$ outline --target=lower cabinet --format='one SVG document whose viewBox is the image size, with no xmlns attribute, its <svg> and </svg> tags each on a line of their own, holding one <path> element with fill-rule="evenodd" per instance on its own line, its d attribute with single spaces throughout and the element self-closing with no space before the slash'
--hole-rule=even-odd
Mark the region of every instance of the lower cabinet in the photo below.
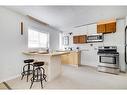
<svg viewBox="0 0 127 95">
<path fill-rule="evenodd" d="M 61 63 L 64 64 L 69 64 L 69 57 L 68 59 L 69 54 L 63 54 L 65 55 L 61 55 Z"/>
<path fill-rule="evenodd" d="M 71 52 L 68 54 L 62 55 L 61 58 L 61 63 L 64 64 L 68 64 L 72 65 L 77 66 L 80 64 L 80 52 Z"/>
</svg>

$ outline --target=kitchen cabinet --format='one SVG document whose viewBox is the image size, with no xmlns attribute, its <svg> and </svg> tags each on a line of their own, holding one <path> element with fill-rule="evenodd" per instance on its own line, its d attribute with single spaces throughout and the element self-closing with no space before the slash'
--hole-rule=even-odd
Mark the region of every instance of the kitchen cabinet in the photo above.
<svg viewBox="0 0 127 95">
<path fill-rule="evenodd" d="M 73 36 L 73 42 L 74 44 L 78 44 L 79 40 L 78 42 L 79 37 L 77 36 Z"/>
<path fill-rule="evenodd" d="M 106 26 L 106 33 L 116 32 L 116 22 L 110 22 L 112 23 L 107 23 Z"/>
<path fill-rule="evenodd" d="M 61 63 L 64 64 L 69 64 L 74 66 L 78 66 L 80 63 L 80 52 L 71 52 L 68 54 L 62 55 L 61 58 Z"/>
<path fill-rule="evenodd" d="M 106 29 L 105 24 L 98 24 L 97 27 L 97 33 L 105 33 L 106 31 Z"/>
<path fill-rule="evenodd" d="M 68 59 L 69 54 L 64 54 L 66 55 L 62 55 L 61 58 L 61 63 L 64 64 L 69 64 L 69 57 Z"/>
<path fill-rule="evenodd" d="M 76 36 L 73 36 L 73 43 L 76 44 L 82 44 L 87 42 L 87 36 L 85 35 L 80 35 Z"/>
<path fill-rule="evenodd" d="M 106 33 L 104 34 L 109 33 L 116 32 L 116 21 L 114 20 L 110 20 L 112 21 L 99 22 L 97 24 L 97 33 Z"/>
<path fill-rule="evenodd" d="M 78 38 L 79 42 L 80 43 L 85 43 L 86 41 L 86 36 L 84 34 L 83 36 L 79 36 L 79 40 Z"/>
</svg>

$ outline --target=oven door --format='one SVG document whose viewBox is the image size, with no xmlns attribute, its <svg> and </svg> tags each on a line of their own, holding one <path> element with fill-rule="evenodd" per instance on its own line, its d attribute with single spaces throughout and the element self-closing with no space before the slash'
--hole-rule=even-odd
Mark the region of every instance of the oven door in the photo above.
<svg viewBox="0 0 127 95">
<path fill-rule="evenodd" d="M 114 56 L 100 56 L 99 60 L 100 58 L 99 62 L 100 60 L 100 63 L 102 63 L 115 64 L 116 64 L 116 57 Z"/>
<path fill-rule="evenodd" d="M 117 62 L 118 64 L 117 60 L 118 62 L 117 58 L 118 60 L 117 56 L 99 56 L 99 66 L 113 67 L 118 67 L 118 66 Z"/>
</svg>

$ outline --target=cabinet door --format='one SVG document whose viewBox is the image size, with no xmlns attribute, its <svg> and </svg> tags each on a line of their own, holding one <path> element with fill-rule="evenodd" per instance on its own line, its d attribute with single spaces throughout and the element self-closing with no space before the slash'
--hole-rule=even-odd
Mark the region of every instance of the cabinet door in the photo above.
<svg viewBox="0 0 127 95">
<path fill-rule="evenodd" d="M 76 66 L 79 64 L 80 64 L 80 52 L 70 52 L 69 54 L 61 55 L 61 63 L 64 64 L 68 64 Z"/>
<path fill-rule="evenodd" d="M 86 43 L 86 37 L 88 36 L 84 35 L 79 35 L 77 36 L 73 36 L 73 43 L 75 44 L 79 44 Z"/>
<path fill-rule="evenodd" d="M 69 64 L 69 63 L 68 59 L 69 61 L 68 55 L 70 54 L 64 54 L 66 55 L 61 55 L 61 63 L 64 64 Z"/>
<path fill-rule="evenodd" d="M 78 38 L 79 40 L 78 36 L 73 36 L 73 42 L 74 44 L 78 44 Z"/>
<path fill-rule="evenodd" d="M 98 24 L 97 27 L 97 33 L 105 33 L 106 29 L 105 28 L 105 24 Z"/>
<path fill-rule="evenodd" d="M 106 26 L 106 33 L 116 32 L 116 22 L 111 22 L 113 23 L 107 23 Z"/>
<path fill-rule="evenodd" d="M 80 37 L 79 35 L 78 42 L 78 43 L 83 44 L 81 43 L 86 43 L 86 35 L 81 35 Z"/>
<path fill-rule="evenodd" d="M 69 57 L 69 64 L 76 65 L 80 64 L 79 63 L 79 53 L 77 52 L 72 52 L 70 53 L 68 59 Z"/>
<path fill-rule="evenodd" d="M 74 52 L 73 55 L 73 62 L 74 60 L 73 64 L 76 65 L 80 64 L 80 53 L 78 52 Z"/>
<path fill-rule="evenodd" d="M 69 63 L 70 64 L 74 64 L 74 60 L 73 53 L 70 53 L 68 57 L 69 61 L 68 59 Z"/>
</svg>

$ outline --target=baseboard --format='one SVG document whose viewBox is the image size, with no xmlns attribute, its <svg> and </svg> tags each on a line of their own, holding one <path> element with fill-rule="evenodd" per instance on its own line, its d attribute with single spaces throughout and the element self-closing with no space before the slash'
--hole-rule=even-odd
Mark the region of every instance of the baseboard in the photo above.
<svg viewBox="0 0 127 95">
<path fill-rule="evenodd" d="M 79 66 L 83 66 L 87 67 L 85 66 L 90 67 L 96 69 L 99 67 L 88 65 L 84 65 L 80 64 Z M 122 71 L 120 70 L 121 73 L 126 73 L 126 71 Z"/>
<path fill-rule="evenodd" d="M 93 68 L 97 68 L 97 66 L 89 65 L 84 65 L 80 64 L 79 66 L 84 66 Z"/>
<path fill-rule="evenodd" d="M 16 75 L 7 79 L 1 80 L 0 79 L 0 83 L 8 81 L 16 78 L 20 76 L 21 76 L 21 74 L 17 74 L 19 75 Z"/>
<path fill-rule="evenodd" d="M 119 71 L 122 73 L 126 73 L 126 71 Z"/>
</svg>

